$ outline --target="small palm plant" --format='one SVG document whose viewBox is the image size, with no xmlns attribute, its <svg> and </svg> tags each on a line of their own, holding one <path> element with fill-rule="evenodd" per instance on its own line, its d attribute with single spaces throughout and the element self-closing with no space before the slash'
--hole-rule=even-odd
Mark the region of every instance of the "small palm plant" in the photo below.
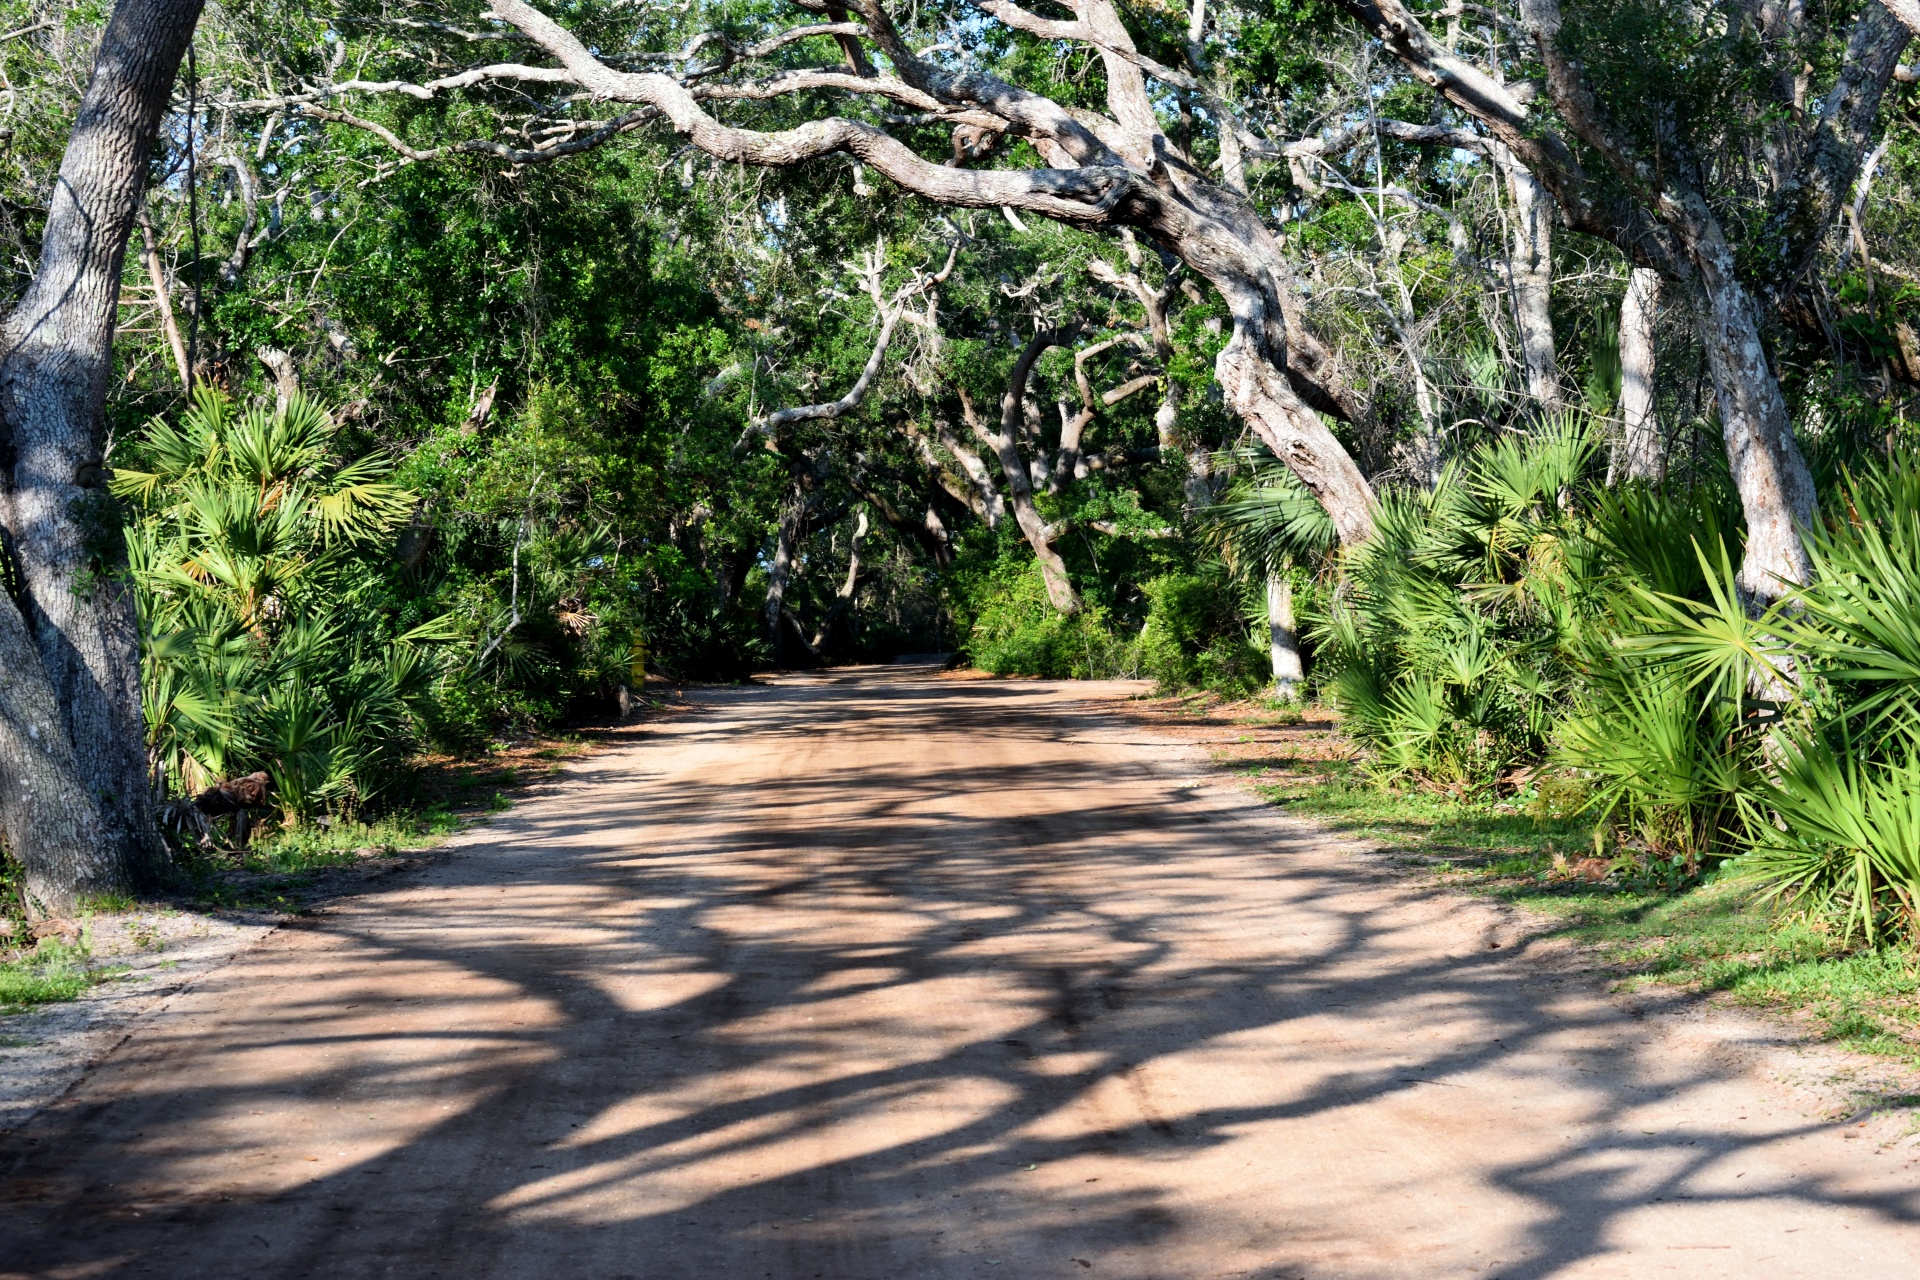
<svg viewBox="0 0 1920 1280">
<path fill-rule="evenodd" d="M 380 616 L 381 573 L 375 550 L 411 512 L 414 496 L 390 481 L 391 463 L 379 454 L 344 463 L 333 457 L 338 426 L 323 408 L 298 396 L 276 408 L 237 411 L 225 393 L 202 385 L 178 426 L 156 419 L 135 445 L 136 463 L 117 467 L 112 487 L 141 512 L 127 537 L 146 641 L 142 675 L 150 757 L 158 786 L 192 792 L 219 778 L 265 769 L 287 822 L 360 802 L 392 777 L 441 668 L 421 646 L 454 638 L 444 619 L 395 635 Z"/>
<path fill-rule="evenodd" d="M 1376 535 L 1345 558 L 1345 575 L 1312 632 L 1330 676 L 1326 686 L 1354 736 L 1370 749 L 1374 773 L 1460 794 L 1482 790 L 1539 758 L 1567 701 L 1566 640 L 1580 601 L 1581 501 L 1596 449 L 1585 421 L 1562 417 L 1519 435 L 1487 443 L 1450 463 L 1431 490 L 1383 490 L 1376 506 Z"/>
</svg>

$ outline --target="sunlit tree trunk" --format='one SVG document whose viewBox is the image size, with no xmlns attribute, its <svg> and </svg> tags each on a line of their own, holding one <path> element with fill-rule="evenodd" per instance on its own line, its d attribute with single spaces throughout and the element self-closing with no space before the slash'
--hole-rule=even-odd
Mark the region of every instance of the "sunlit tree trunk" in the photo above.
<svg viewBox="0 0 1920 1280">
<path fill-rule="evenodd" d="M 1661 287 L 1659 273 L 1645 268 L 1633 268 L 1621 310 L 1618 340 L 1622 375 L 1621 402 L 1622 430 L 1614 452 L 1610 478 L 1659 482 L 1666 477 L 1666 453 L 1655 415 L 1655 331 Z"/>
<path fill-rule="evenodd" d="M 1298 690 L 1304 675 L 1294 615 L 1292 578 L 1269 568 L 1265 583 L 1272 681 L 1276 692 L 1283 696 L 1292 696 Z"/>
<path fill-rule="evenodd" d="M 1816 495 L 1812 474 L 1794 434 L 1785 399 L 1765 352 L 1756 304 L 1749 290 L 1732 273 L 1732 254 L 1722 242 L 1702 256 L 1703 298 L 1699 307 L 1701 336 L 1716 394 L 1728 460 L 1745 518 L 1748 539 L 1737 582 L 1751 605 L 1771 601 L 1811 579 L 1811 563 L 1800 533 L 1814 522 Z"/>
<path fill-rule="evenodd" d="M 1514 212 L 1509 261 L 1516 324 L 1530 399 L 1549 411 L 1563 406 L 1552 312 L 1552 197 L 1506 147 L 1495 144 L 1492 149 L 1506 181 Z"/>
</svg>

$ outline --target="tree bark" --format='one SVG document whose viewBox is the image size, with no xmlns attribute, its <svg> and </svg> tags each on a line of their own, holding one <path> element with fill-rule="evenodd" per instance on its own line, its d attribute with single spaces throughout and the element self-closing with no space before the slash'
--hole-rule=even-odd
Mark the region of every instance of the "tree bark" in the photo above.
<svg viewBox="0 0 1920 1280">
<path fill-rule="evenodd" d="M 256 350 L 256 356 L 269 372 L 274 382 L 276 398 L 276 412 L 284 414 L 293 400 L 301 394 L 301 386 L 296 367 L 291 354 L 285 350 L 263 345 Z"/>
<path fill-rule="evenodd" d="M 104 870 L 87 870 L 87 888 L 134 887 L 158 876 L 166 857 L 151 820 L 142 720 L 137 622 L 116 509 L 105 494 L 104 411 L 123 262 L 160 118 L 201 9 L 201 0 L 121 0 L 106 27 L 51 199 L 40 261 L 33 281 L 0 330 L 0 508 L 18 565 L 22 617 L 69 736 L 74 767 L 98 809 Z M 25 865 L 61 866 L 30 830 L 12 850 Z M 0 806 L 12 811 L 29 800 L 0 793 Z M 10 669 L 4 679 L 17 685 L 32 678 Z"/>
<path fill-rule="evenodd" d="M 1741 499 L 1748 537 L 1737 583 L 1750 608 L 1758 608 L 1811 579 L 1811 563 L 1800 533 L 1814 521 L 1816 495 L 1812 474 L 1796 440 L 1785 400 L 1763 345 L 1757 305 L 1748 289 L 1733 275 L 1733 253 L 1716 234 L 1698 256 L 1703 296 L 1698 303 L 1701 336 L 1714 386 L 1731 473 Z"/>
<path fill-rule="evenodd" d="M 782 666 L 783 637 L 782 624 L 787 589 L 806 511 L 806 496 L 797 481 L 790 489 L 781 510 L 774 552 L 770 562 L 765 613 L 774 666 Z"/>
<path fill-rule="evenodd" d="M 1552 196 L 1503 146 L 1498 146 L 1496 154 L 1505 175 L 1515 211 L 1509 260 L 1516 322 L 1530 397 L 1545 410 L 1557 411 L 1563 404 L 1551 307 L 1552 277 Z"/>
<path fill-rule="evenodd" d="M 833 602 L 827 610 L 807 646 L 817 659 L 824 661 L 824 647 L 835 625 L 854 605 L 863 565 L 860 554 L 860 544 L 870 528 L 866 511 L 857 513 L 855 526 L 850 537 L 849 560 L 846 574 Z"/>
<path fill-rule="evenodd" d="M 1646 268 L 1633 268 L 1621 311 L 1618 340 L 1622 375 L 1621 409 L 1622 428 L 1610 469 L 1610 481 L 1621 479 L 1658 483 L 1666 477 L 1666 456 L 1664 444 L 1655 416 L 1655 326 L 1662 283 L 1658 273 Z"/>
<path fill-rule="evenodd" d="M 81 782 L 66 723 L 26 626 L 11 597 L 0 590 L 0 838 L 21 863 L 25 904 L 32 915 L 69 915 L 87 894 L 124 888 L 124 880 L 101 831 L 99 807 Z"/>
<path fill-rule="evenodd" d="M 1293 696 L 1305 676 L 1298 642 L 1293 603 L 1293 583 L 1287 575 L 1269 569 L 1266 579 L 1266 597 L 1272 677 L 1276 692 L 1285 697 Z"/>
</svg>

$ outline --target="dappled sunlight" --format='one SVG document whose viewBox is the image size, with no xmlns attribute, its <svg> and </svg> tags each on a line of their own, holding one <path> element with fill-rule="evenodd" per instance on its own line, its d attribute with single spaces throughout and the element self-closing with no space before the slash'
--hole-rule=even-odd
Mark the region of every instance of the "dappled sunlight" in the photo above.
<svg viewBox="0 0 1920 1280">
<path fill-rule="evenodd" d="M 561 1144 L 559 1150 L 591 1162 L 573 1171 L 522 1186 L 488 1206 L 528 1218 L 552 1217 L 580 1222 L 612 1221 L 691 1208 L 712 1196 L 730 1193 L 741 1179 L 740 1160 L 749 1162 L 755 1182 L 801 1176 L 817 1170 L 852 1165 L 892 1152 L 904 1144 L 927 1143 L 983 1122 L 1016 1099 L 1012 1086 L 996 1080 L 959 1078 L 937 1081 L 926 1087 L 895 1082 L 838 1088 L 817 1103 L 796 1105 L 661 1143 L 621 1157 L 596 1161 L 595 1153 L 613 1140 L 631 1148 L 635 1135 L 665 1127 L 645 1124 L 597 1138 L 580 1137 Z"/>
<path fill-rule="evenodd" d="M 201 1275 L 307 1262 L 327 1274 L 552 1274 L 617 1274 L 637 1256 L 669 1275 L 967 1276 L 996 1258 L 1013 1274 L 1462 1274 L 1498 1263 L 1502 1277 L 1631 1273 L 1627 1260 L 1705 1242 L 1729 1268 L 1784 1238 L 1914 1226 L 1913 1192 L 1850 1183 L 1825 1126 L 1777 1107 L 1749 1112 L 1753 1092 L 1702 1054 L 1673 1052 L 1558 962 L 1489 944 L 1481 908 L 1435 890 L 1386 883 L 1312 833 L 1174 779 L 1088 705 L 1041 685 L 954 684 L 870 674 L 716 693 L 707 709 L 595 757 L 419 879 L 304 920 L 189 995 L 36 1129 L 36 1147 L 9 1166 L 45 1212 L 83 1201 L 108 1211 L 101 1231 L 77 1233 L 16 1206 L 8 1225 L 44 1270 L 132 1256 L 164 1273 L 193 1258 Z M 1669 1202 L 1726 1208 L 1706 1242 Z"/>
</svg>

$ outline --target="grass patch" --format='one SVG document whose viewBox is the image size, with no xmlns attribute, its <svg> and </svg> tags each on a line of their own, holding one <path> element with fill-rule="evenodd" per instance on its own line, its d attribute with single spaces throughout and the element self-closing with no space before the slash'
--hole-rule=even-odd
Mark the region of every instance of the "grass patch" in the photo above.
<svg viewBox="0 0 1920 1280">
<path fill-rule="evenodd" d="M 38 1005 L 75 999 L 91 987 L 113 976 L 113 972 L 89 967 L 86 943 L 64 944 L 52 939 L 41 940 L 35 949 L 11 960 L 0 962 L 0 1015 L 17 1013 Z"/>
<path fill-rule="evenodd" d="M 240 851 L 210 851 L 193 856 L 185 876 L 192 896 L 204 906 L 284 911 L 298 909 L 301 892 L 312 887 L 325 871 L 430 846 L 461 827 L 462 815 L 439 803 L 419 811 L 393 815 L 370 821 L 335 820 L 292 827 L 270 826 L 257 831 L 251 845 Z"/>
<path fill-rule="evenodd" d="M 1383 843 L 1457 887 L 1486 894 L 1561 922 L 1554 932 L 1595 948 L 1628 985 L 1658 984 L 1725 993 L 1743 1006 L 1799 1018 L 1820 1038 L 1855 1050 L 1920 1060 L 1920 957 L 1904 949 L 1852 949 L 1802 919 L 1756 902 L 1752 889 L 1722 870 L 1673 888 L 1617 877 L 1597 883 L 1556 872 L 1556 855 L 1578 858 L 1592 853 L 1591 825 L 1579 820 L 1537 820 L 1516 803 L 1394 792 L 1372 785 L 1347 762 L 1320 760 L 1257 770 L 1255 788 L 1269 801 L 1341 832 Z"/>
<path fill-rule="evenodd" d="M 251 872 L 270 874 L 292 874 L 348 865 L 367 857 L 390 856 L 407 847 L 417 847 L 457 830 L 459 819 L 447 809 L 437 806 L 424 811 L 386 817 L 372 822 L 336 820 L 323 826 L 315 823 L 269 829 L 240 855 L 240 868 Z"/>
<path fill-rule="evenodd" d="M 1314 759 L 1273 761 L 1256 772 L 1256 790 L 1269 801 L 1343 832 L 1393 845 L 1408 853 L 1446 861 L 1434 870 L 1506 875 L 1534 874 L 1548 865 L 1554 853 L 1580 853 L 1590 841 L 1591 825 L 1577 821 L 1539 822 L 1514 803 L 1458 800 L 1419 792 L 1398 793 L 1380 788 L 1363 778 L 1348 760 Z"/>
</svg>

